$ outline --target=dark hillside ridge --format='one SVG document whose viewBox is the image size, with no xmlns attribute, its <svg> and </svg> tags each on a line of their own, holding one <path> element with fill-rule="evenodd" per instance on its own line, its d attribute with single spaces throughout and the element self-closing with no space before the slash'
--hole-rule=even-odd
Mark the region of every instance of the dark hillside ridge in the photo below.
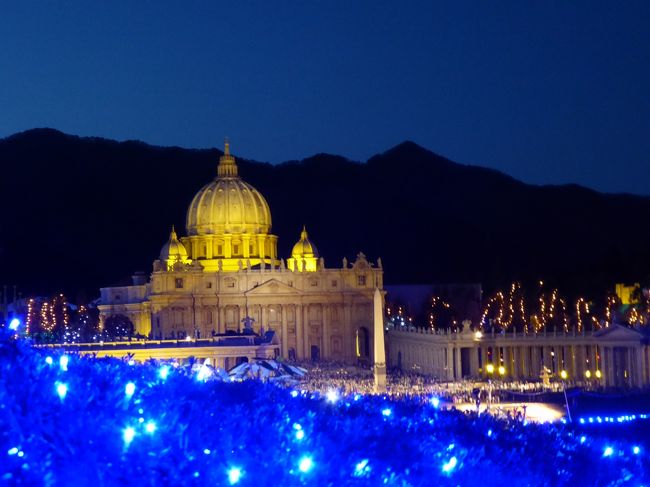
<svg viewBox="0 0 650 487">
<path fill-rule="evenodd" d="M 387 283 L 482 282 L 487 290 L 506 285 L 513 279 L 536 280 L 541 278 L 558 284 L 567 292 L 601 292 L 618 281 L 648 280 L 650 269 L 650 197 L 602 194 L 579 186 L 536 186 L 525 184 L 495 170 L 458 164 L 407 141 L 362 163 L 326 154 L 276 165 L 238 159 L 241 176 L 261 191 L 272 209 L 273 233 L 279 236 L 279 254 L 286 259 L 304 223 L 329 266 L 340 266 L 342 257 L 353 258 L 358 251 L 383 260 Z M 137 141 L 118 142 L 100 138 L 80 138 L 49 129 L 35 129 L 0 140 L 0 163 L 2 170 L 0 245 L 0 284 L 17 284 L 26 293 L 66 292 L 72 299 L 86 300 L 96 297 L 99 287 L 129 282 L 131 273 L 140 270 L 148 273 L 173 223 L 183 235 L 186 210 L 195 192 L 215 176 L 220 151 L 151 146 Z"/>
</svg>

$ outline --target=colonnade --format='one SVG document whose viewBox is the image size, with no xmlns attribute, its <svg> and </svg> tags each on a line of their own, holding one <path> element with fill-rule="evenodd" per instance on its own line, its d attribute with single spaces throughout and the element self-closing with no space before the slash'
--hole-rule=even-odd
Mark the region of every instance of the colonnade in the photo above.
<svg viewBox="0 0 650 487">
<path fill-rule="evenodd" d="M 433 375 L 441 380 L 451 381 L 466 378 L 479 378 L 500 377 L 513 380 L 524 380 L 539 379 L 544 373 L 574 382 L 593 382 L 606 387 L 640 387 L 650 383 L 650 350 L 641 337 L 635 330 L 621 329 L 610 333 L 605 330 L 586 334 L 500 334 L 484 335 L 480 332 L 450 333 L 436 333 L 413 329 L 391 330 L 388 335 L 390 365 Z"/>
</svg>

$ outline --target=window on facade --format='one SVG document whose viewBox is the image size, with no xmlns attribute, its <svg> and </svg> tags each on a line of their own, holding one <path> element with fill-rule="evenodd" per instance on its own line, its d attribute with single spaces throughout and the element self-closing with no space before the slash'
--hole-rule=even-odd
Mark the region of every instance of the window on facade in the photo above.
<svg viewBox="0 0 650 487">
<path fill-rule="evenodd" d="M 239 255 L 239 245 L 234 245 L 233 248 L 233 254 L 235 255 Z"/>
<path fill-rule="evenodd" d="M 121 300 L 121 296 L 120 294 L 116 294 L 114 297 L 115 300 Z"/>
<path fill-rule="evenodd" d="M 179 289 L 183 288 L 183 279 L 181 278 L 176 278 L 175 281 L 175 288 Z"/>
<path fill-rule="evenodd" d="M 291 287 L 293 287 L 293 281 L 288 281 L 288 285 Z"/>
<path fill-rule="evenodd" d="M 217 245 L 217 255 L 222 255 L 223 253 L 223 246 L 221 245 Z"/>
<path fill-rule="evenodd" d="M 310 284 L 312 287 L 316 287 L 318 285 L 318 281 L 316 279 L 312 279 L 310 280 Z"/>
<path fill-rule="evenodd" d="M 358 281 L 358 285 L 361 286 L 365 286 L 366 284 L 366 276 L 364 275 L 359 275 L 357 279 Z"/>
<path fill-rule="evenodd" d="M 254 255 L 254 246 L 251 244 L 250 243 L 249 250 L 249 254 Z"/>
<path fill-rule="evenodd" d="M 333 287 L 337 287 L 337 283 L 338 284 L 336 280 L 332 280 L 331 282 L 331 286 Z"/>
<path fill-rule="evenodd" d="M 230 288 L 234 288 L 235 286 L 235 282 L 231 280 L 227 282 L 227 287 Z"/>
<path fill-rule="evenodd" d="M 211 289 L 212 287 L 212 283 L 211 281 L 206 283 L 206 288 Z"/>
</svg>

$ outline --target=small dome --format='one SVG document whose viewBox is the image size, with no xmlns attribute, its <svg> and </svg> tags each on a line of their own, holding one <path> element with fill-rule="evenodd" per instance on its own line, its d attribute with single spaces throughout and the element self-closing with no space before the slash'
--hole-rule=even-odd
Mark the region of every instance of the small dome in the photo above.
<svg viewBox="0 0 650 487">
<path fill-rule="evenodd" d="M 162 247 L 159 259 L 165 261 L 178 261 L 183 262 L 187 261 L 188 255 L 186 248 L 178 239 L 173 225 L 168 242 Z"/>
<path fill-rule="evenodd" d="M 187 212 L 186 226 L 188 236 L 200 235 L 234 233 L 263 234 L 269 233 L 271 228 L 271 213 L 267 202 L 258 190 L 239 178 L 235 158 L 230 154 L 228 141 L 226 142 L 224 154 L 220 159 L 217 178 L 200 189 L 194 197 Z"/>
<path fill-rule="evenodd" d="M 307 232 L 304 226 L 303 227 L 300 240 L 293 247 L 291 256 L 296 259 L 311 258 L 318 258 L 319 256 L 318 251 L 315 245 L 309 240 Z"/>
</svg>

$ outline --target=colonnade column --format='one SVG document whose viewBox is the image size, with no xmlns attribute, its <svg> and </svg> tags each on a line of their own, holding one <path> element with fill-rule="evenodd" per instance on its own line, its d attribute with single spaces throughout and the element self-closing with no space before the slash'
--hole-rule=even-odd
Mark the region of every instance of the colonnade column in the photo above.
<svg viewBox="0 0 650 487">
<path fill-rule="evenodd" d="M 461 356 L 462 348 L 459 347 L 461 346 L 454 346 L 455 354 L 455 369 L 454 380 L 458 380 L 463 378 L 462 369 L 462 363 Z"/>
<path fill-rule="evenodd" d="M 602 376 L 602 384 L 605 388 L 609 385 L 608 380 L 609 380 L 607 370 L 607 366 L 606 347 L 602 346 L 598 346 L 599 350 L 600 360 L 600 364 L 599 368 L 601 372 Z"/>
<path fill-rule="evenodd" d="M 447 375 L 446 379 L 449 380 L 454 380 L 454 375 L 453 377 L 454 369 L 453 371 L 454 366 L 453 357 L 453 347 L 449 344 L 446 349 L 447 353 L 446 362 Z"/>
</svg>

